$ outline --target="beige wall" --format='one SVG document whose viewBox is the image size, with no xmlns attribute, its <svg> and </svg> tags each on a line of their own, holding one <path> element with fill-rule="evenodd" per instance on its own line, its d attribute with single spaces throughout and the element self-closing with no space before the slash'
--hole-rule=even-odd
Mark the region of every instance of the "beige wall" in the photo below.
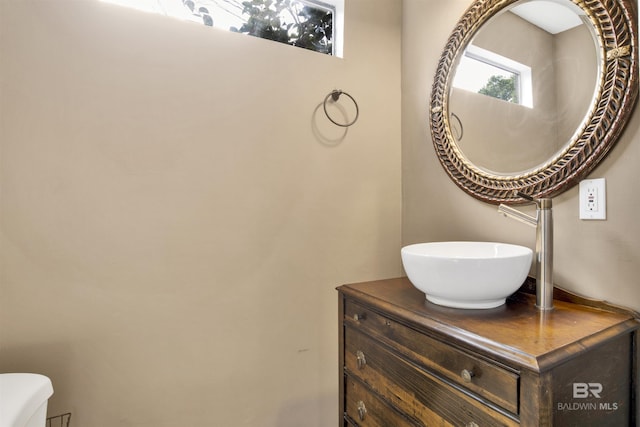
<svg viewBox="0 0 640 427">
<path fill-rule="evenodd" d="M 470 0 L 404 0 L 402 18 L 402 88 L 400 84 L 400 2 L 396 0 L 347 0 L 345 59 L 337 59 L 260 40 L 126 10 L 93 1 L 0 1 L 0 371 L 38 371 L 52 376 L 56 389 L 50 412 L 72 411 L 77 426 L 328 426 L 336 424 L 338 381 L 336 284 L 401 275 L 398 252 L 401 243 L 440 240 L 498 240 L 534 246 L 533 230 L 496 214 L 496 208 L 467 196 L 450 181 L 434 155 L 427 125 L 427 107 L 435 66 L 448 35 Z M 578 220 L 577 187 L 556 198 L 556 283 L 578 292 L 640 309 L 640 225 L 636 218 L 640 207 L 640 120 L 636 114 L 613 152 L 590 176 L 608 178 L 608 221 L 588 222 Z M 360 102 L 361 119 L 345 133 L 326 122 L 317 106 L 334 87 L 349 91 Z"/>
<path fill-rule="evenodd" d="M 559 126 L 559 140 L 568 140 L 582 124 L 586 114 L 593 102 L 595 91 L 584 90 L 585 87 L 598 88 L 598 56 L 594 47 L 593 36 L 586 25 L 581 25 L 557 35 L 555 47 L 556 51 L 555 55 L 559 63 L 556 75 L 556 87 L 558 91 L 557 119 Z M 584 64 L 592 64 L 588 67 Z"/>
<path fill-rule="evenodd" d="M 424 241 L 453 240 L 481 240 L 502 241 L 527 245 L 533 248 L 535 239 L 533 229 L 497 214 L 495 206 L 483 203 L 463 193 L 448 177 L 436 158 L 429 134 L 427 102 L 431 91 L 431 83 L 440 54 L 451 31 L 459 18 L 470 4 L 471 0 L 454 0 L 443 2 L 436 0 L 403 0 L 403 127 L 402 131 L 403 177 L 403 244 Z M 578 217 L 578 187 L 573 188 L 554 199 L 555 236 L 555 281 L 560 286 L 591 297 L 604 299 L 640 310 L 640 222 L 637 218 L 640 210 L 640 192 L 636 190 L 640 184 L 640 113 L 636 110 L 625 132 L 612 152 L 598 168 L 591 173 L 590 178 L 603 177 L 607 179 L 607 221 L 581 221 Z"/>
<path fill-rule="evenodd" d="M 1 192 L 0 371 L 37 371 L 51 376 L 56 390 L 49 414 L 73 411 L 73 426 L 167 426 L 335 426 L 338 401 L 337 284 L 401 275 L 400 43 L 401 3 L 396 0 L 347 0 L 345 58 L 340 59 L 258 39 L 108 5 L 95 0 L 27 1 L 0 0 L 0 178 Z M 346 131 L 329 123 L 317 107 L 335 87 L 350 92 L 360 105 L 360 120 Z"/>
</svg>

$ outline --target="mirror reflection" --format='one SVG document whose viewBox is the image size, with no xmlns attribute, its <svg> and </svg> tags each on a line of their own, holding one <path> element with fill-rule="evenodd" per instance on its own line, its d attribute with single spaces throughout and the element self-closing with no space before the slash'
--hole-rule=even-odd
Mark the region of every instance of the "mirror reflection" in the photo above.
<svg viewBox="0 0 640 427">
<path fill-rule="evenodd" d="M 492 18 L 480 29 L 457 59 L 449 89 L 448 115 L 453 138 L 466 159 L 479 168 L 496 175 L 517 175 L 544 165 L 561 154 L 581 131 L 597 96 L 601 70 L 597 38 L 588 19 L 579 7 L 567 0 L 535 0 L 527 2 L 518 2 Z"/>
</svg>

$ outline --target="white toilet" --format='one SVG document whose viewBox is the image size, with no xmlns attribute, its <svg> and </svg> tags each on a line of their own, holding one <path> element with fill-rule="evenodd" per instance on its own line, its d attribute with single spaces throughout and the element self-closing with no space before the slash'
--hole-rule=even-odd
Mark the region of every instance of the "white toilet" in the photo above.
<svg viewBox="0 0 640 427">
<path fill-rule="evenodd" d="M 21 373 L 8 373 L 4 374 L 0 374 L 0 427 L 45 427 L 48 400 L 53 393 L 52 383 L 48 377 L 39 374 Z"/>
</svg>

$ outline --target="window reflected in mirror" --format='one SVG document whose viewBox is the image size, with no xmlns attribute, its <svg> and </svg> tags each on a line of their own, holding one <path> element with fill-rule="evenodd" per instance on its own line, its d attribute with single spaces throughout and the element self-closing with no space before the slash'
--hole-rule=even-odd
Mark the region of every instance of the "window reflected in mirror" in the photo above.
<svg viewBox="0 0 640 427">
<path fill-rule="evenodd" d="M 531 67 L 493 52 L 470 45 L 465 51 L 456 70 L 453 82 L 453 87 L 488 96 L 508 102 L 533 108 L 532 90 Z"/>
</svg>

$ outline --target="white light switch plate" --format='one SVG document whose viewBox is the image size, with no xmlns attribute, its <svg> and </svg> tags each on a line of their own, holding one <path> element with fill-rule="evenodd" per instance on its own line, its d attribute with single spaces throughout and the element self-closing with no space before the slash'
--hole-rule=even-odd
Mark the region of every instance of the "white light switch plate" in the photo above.
<svg viewBox="0 0 640 427">
<path fill-rule="evenodd" d="M 580 192 L 579 196 L 580 210 L 580 219 L 589 220 L 606 220 L 606 187 L 604 178 L 600 178 L 598 179 L 594 179 L 584 180 L 580 182 Z"/>
</svg>

